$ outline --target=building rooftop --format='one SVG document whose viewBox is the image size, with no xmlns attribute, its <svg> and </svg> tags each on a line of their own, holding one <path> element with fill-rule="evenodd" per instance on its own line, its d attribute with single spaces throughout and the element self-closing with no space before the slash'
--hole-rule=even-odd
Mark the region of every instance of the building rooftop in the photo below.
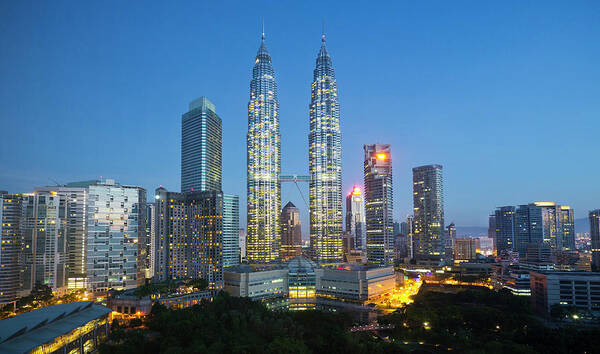
<svg viewBox="0 0 600 354">
<path fill-rule="evenodd" d="M 68 333 L 81 326 L 87 323 L 111 312 L 109 308 L 96 304 L 92 301 L 85 301 L 55 305 L 42 308 L 7 319 L 0 321 L 0 353 L 21 353 L 28 352 L 41 345 L 52 342 L 55 338 Z"/>
<path fill-rule="evenodd" d="M 288 268 L 290 272 L 295 273 L 303 273 L 314 272 L 314 268 L 318 268 L 317 264 L 313 261 L 307 258 L 302 256 L 297 257 L 293 258 L 287 262 Z"/>
</svg>

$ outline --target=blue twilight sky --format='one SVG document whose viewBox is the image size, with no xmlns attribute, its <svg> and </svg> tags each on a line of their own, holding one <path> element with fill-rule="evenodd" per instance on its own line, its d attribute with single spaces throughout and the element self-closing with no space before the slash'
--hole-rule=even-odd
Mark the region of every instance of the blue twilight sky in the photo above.
<svg viewBox="0 0 600 354">
<path fill-rule="evenodd" d="M 94 2 L 70 1 L 4 1 L 0 3 L 0 149 L 0 189 L 23 193 L 41 185 L 110 176 L 123 184 L 140 185 L 152 191 L 160 185 L 175 191 L 180 187 L 180 120 L 190 101 L 204 94 L 215 104 L 223 122 L 223 191 L 241 195 L 241 227 L 245 227 L 247 101 L 252 64 L 260 41 L 261 17 L 265 18 L 266 34 L 279 88 L 282 147 L 282 170 L 286 173 L 307 173 L 310 86 L 323 20 L 339 86 L 343 150 L 343 194 L 362 179 L 362 146 L 366 143 L 390 143 L 393 149 L 395 218 L 402 219 L 412 210 L 411 167 L 438 162 L 444 166 L 446 224 L 453 221 L 460 226 L 486 226 L 489 213 L 495 206 L 544 200 L 573 205 L 577 218 L 585 217 L 589 209 L 600 208 L 598 137 L 600 130 L 600 2 L 596 1 L 418 1 L 363 2 L 203 1 L 186 2 L 106 1 Z M 282 206 L 289 200 L 301 207 L 306 231 L 306 207 L 294 185 L 283 186 Z"/>
</svg>

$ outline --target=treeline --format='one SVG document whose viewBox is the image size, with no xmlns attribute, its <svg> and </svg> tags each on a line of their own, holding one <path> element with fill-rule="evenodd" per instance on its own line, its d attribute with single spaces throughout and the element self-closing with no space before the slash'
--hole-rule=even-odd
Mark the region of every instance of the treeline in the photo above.
<svg viewBox="0 0 600 354">
<path fill-rule="evenodd" d="M 597 352 L 600 347 L 600 330 L 596 328 L 580 328 L 573 326 L 564 326 L 560 328 L 552 328 L 546 325 L 532 313 L 529 298 L 513 295 L 507 290 L 497 292 L 485 288 L 464 290 L 455 294 L 436 292 L 424 287 L 421 292 L 415 296 L 415 302 L 403 309 L 381 319 L 380 322 L 396 324 L 390 337 L 405 341 L 421 341 L 427 344 L 435 344 L 451 348 L 456 351 L 467 353 L 586 353 Z"/>
<path fill-rule="evenodd" d="M 143 328 L 130 329 L 114 326 L 108 341 L 99 347 L 102 353 L 290 353 L 404 353 L 400 346 L 380 340 L 369 334 L 361 333 L 351 333 L 347 330 L 353 324 L 351 318 L 342 314 L 314 311 L 270 311 L 262 303 L 243 298 L 232 297 L 222 291 L 212 302 L 206 302 L 196 306 L 180 310 L 171 310 L 159 305 L 155 305 Z"/>
</svg>

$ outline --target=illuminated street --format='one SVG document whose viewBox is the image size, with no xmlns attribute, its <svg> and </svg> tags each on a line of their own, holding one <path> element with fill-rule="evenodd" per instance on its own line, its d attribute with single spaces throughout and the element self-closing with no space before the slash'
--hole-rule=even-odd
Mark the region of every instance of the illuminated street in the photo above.
<svg viewBox="0 0 600 354">
<path fill-rule="evenodd" d="M 394 289 L 390 292 L 379 297 L 372 302 L 376 304 L 377 308 L 387 312 L 393 312 L 395 310 L 413 302 L 411 297 L 419 292 L 422 282 L 421 278 L 408 278 L 404 283 L 402 287 Z"/>
</svg>

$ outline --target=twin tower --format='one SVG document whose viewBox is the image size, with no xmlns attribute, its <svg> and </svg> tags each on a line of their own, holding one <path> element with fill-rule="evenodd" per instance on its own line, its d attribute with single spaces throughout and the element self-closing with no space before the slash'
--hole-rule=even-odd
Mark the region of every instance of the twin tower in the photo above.
<svg viewBox="0 0 600 354">
<path fill-rule="evenodd" d="M 281 239 L 281 227 L 279 221 L 281 210 L 281 137 L 279 125 L 279 106 L 277 94 L 277 85 L 271 59 L 265 44 L 265 36 L 263 32 L 261 44 L 255 59 L 250 86 L 250 98 L 248 106 L 247 162 L 247 258 L 250 263 L 261 264 L 280 261 Z M 310 240 L 311 258 L 319 264 L 337 263 L 342 261 L 342 226 L 341 145 L 340 116 L 337 85 L 330 55 L 327 51 L 323 34 L 321 47 L 317 57 L 311 87 L 311 101 L 309 109 L 310 130 L 308 142 L 309 146 L 309 160 Z"/>
</svg>

